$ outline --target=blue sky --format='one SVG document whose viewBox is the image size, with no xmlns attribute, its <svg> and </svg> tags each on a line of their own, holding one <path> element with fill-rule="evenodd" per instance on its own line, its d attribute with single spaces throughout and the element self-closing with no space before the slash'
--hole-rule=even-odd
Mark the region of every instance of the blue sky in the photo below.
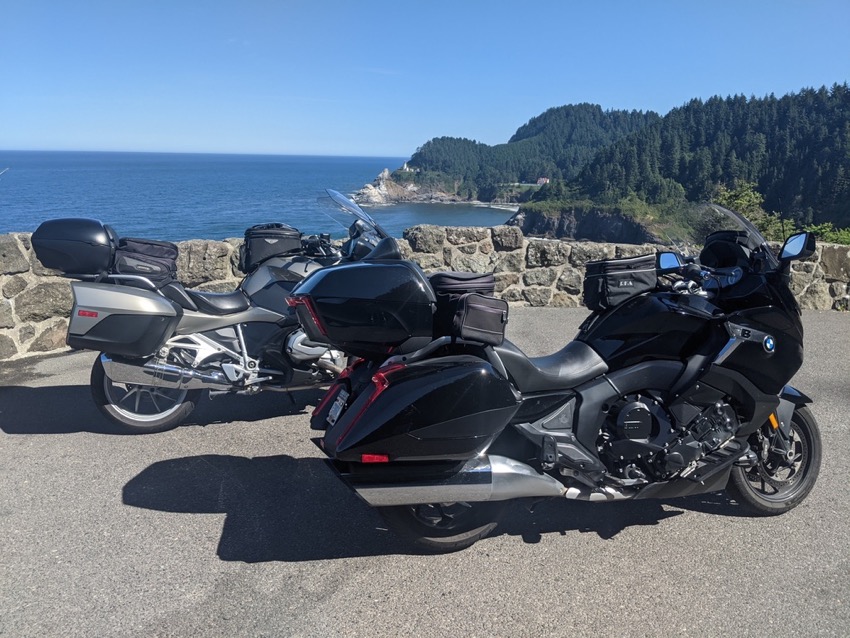
<svg viewBox="0 0 850 638">
<path fill-rule="evenodd" d="M 585 101 L 607 109 L 653 110 L 663 114 L 695 97 L 781 94 L 850 80 L 850 0 L 583 1 L 407 0 L 400 2 L 341 1 L 181 0 L 0 0 L 0 150 L 107 150 L 390 156 L 407 157 L 427 140 L 441 135 L 464 137 L 490 144 L 505 143 L 518 127 L 550 107 Z"/>
</svg>

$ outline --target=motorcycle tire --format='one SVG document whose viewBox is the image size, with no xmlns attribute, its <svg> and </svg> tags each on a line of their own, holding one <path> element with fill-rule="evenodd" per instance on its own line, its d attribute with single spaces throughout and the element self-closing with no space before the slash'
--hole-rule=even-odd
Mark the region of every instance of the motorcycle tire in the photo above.
<svg viewBox="0 0 850 638">
<path fill-rule="evenodd" d="M 461 550 L 469 547 L 492 532 L 497 527 L 504 504 L 497 502 L 479 502 L 477 503 L 447 503 L 380 507 L 378 509 L 392 531 L 405 540 L 434 553 L 447 553 Z"/>
<path fill-rule="evenodd" d="M 118 427 L 120 432 L 128 434 L 142 434 L 162 432 L 176 427 L 183 422 L 194 409 L 200 398 L 202 390 L 176 390 L 138 385 L 113 383 L 106 375 L 99 355 L 95 361 L 91 370 L 90 383 L 92 397 L 99 411 Z"/>
<path fill-rule="evenodd" d="M 819 429 L 814 416 L 807 407 L 794 409 L 791 426 L 792 432 L 793 459 L 790 465 L 772 461 L 768 452 L 763 449 L 768 439 L 757 434 L 752 435 L 749 442 L 759 459 L 754 467 L 734 467 L 726 489 L 730 496 L 752 515 L 769 516 L 781 514 L 795 507 L 806 498 L 814 486 L 819 472 L 822 456 L 822 445 Z"/>
</svg>

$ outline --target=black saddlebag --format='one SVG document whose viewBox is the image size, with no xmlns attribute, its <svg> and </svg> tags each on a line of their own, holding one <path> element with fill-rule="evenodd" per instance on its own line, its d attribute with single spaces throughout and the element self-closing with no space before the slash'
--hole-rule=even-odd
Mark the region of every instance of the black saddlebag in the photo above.
<svg viewBox="0 0 850 638">
<path fill-rule="evenodd" d="M 121 238 L 115 256 L 114 264 L 112 270 L 113 274 L 130 275 L 135 275 L 147 278 L 158 289 L 176 280 L 177 276 L 177 265 L 178 247 L 171 242 L 132 238 Z"/>
<path fill-rule="evenodd" d="M 282 223 L 268 223 L 252 226 L 246 230 L 244 241 L 239 250 L 239 269 L 244 273 L 250 273 L 262 262 L 273 257 L 301 252 L 302 246 L 301 241 L 302 233 L 295 228 Z"/>
<path fill-rule="evenodd" d="M 583 285 L 584 305 L 592 311 L 602 311 L 619 305 L 634 296 L 655 289 L 657 285 L 656 254 L 649 254 L 635 257 L 587 262 Z"/>
<path fill-rule="evenodd" d="M 508 307 L 507 302 L 493 297 L 495 286 L 494 274 L 484 274 L 457 272 L 439 272 L 430 276 L 429 280 L 435 293 L 437 301 L 434 319 L 434 337 L 451 336 L 478 341 L 492 345 L 502 344 L 508 315 Z"/>
</svg>

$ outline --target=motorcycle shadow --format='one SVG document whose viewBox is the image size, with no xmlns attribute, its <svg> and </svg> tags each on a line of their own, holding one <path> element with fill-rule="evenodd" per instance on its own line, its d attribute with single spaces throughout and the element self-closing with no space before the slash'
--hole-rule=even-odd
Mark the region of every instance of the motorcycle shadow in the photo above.
<svg viewBox="0 0 850 638">
<path fill-rule="evenodd" d="M 124 434 L 98 411 L 92 399 L 89 387 L 84 385 L 65 385 L 44 387 L 14 386 L 0 387 L 0 429 L 7 434 L 65 434 L 83 432 L 102 434 Z M 302 390 L 290 394 L 269 392 L 250 397 L 234 396 L 225 396 L 210 400 L 205 396 L 181 427 L 190 425 L 201 426 L 237 421 L 246 422 L 260 421 L 271 418 L 304 413 L 308 406 L 316 405 L 322 394 L 322 390 Z"/>
<path fill-rule="evenodd" d="M 102 416 L 93 403 L 88 386 L 74 385 L 43 387 L 11 386 L 0 387 L 0 428 L 4 433 L 13 435 L 28 434 L 67 434 L 81 432 L 104 434 L 115 433 L 114 427 Z"/>
<path fill-rule="evenodd" d="M 128 482 L 123 489 L 123 504 L 139 508 L 176 513 L 211 513 L 226 514 L 216 553 L 221 560 L 251 563 L 273 561 L 295 562 L 397 554 L 415 555 L 425 553 L 395 536 L 386 526 L 378 513 L 367 506 L 342 484 L 322 460 L 314 458 L 298 459 L 286 455 L 250 458 L 226 455 L 204 455 L 171 459 L 154 463 Z M 734 513 L 734 506 L 721 494 L 663 501 L 622 502 L 609 504 L 594 504 L 581 502 L 543 501 L 530 513 L 526 503 L 511 503 L 494 535 L 520 536 L 526 543 L 538 543 L 544 534 L 594 533 L 604 540 L 611 539 L 625 529 L 638 525 L 657 525 L 666 519 L 684 514 L 683 509 L 699 510 L 703 501 L 710 497 L 713 513 Z M 676 509 L 665 509 L 664 504 L 673 505 Z"/>
<path fill-rule="evenodd" d="M 689 511 L 732 517 L 749 516 L 722 492 L 664 500 L 619 501 L 608 503 L 596 503 L 551 499 L 537 503 L 530 512 L 528 504 L 514 503 L 509 507 L 494 535 L 503 534 L 521 536 L 525 543 L 535 544 L 542 540 L 543 535 L 557 533 L 564 535 L 569 532 L 592 533 L 604 540 L 610 540 L 626 529 L 637 526 L 658 525 L 665 520 L 682 515 Z"/>
<path fill-rule="evenodd" d="M 221 560 L 251 563 L 273 561 L 293 562 L 404 553 L 409 549 L 387 530 L 378 514 L 366 506 L 336 478 L 324 462 L 317 458 L 297 459 L 286 455 L 250 458 L 227 455 L 203 455 L 171 459 L 154 463 L 128 482 L 123 489 L 123 504 L 139 508 L 176 513 L 217 513 L 226 515 L 216 553 Z"/>
</svg>

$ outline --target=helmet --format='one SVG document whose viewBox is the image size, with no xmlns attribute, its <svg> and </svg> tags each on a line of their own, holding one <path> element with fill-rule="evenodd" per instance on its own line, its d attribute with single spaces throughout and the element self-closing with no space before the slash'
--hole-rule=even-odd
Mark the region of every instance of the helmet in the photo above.
<svg viewBox="0 0 850 638">
<path fill-rule="evenodd" d="M 754 247 L 749 245 L 747 231 L 721 230 L 711 233 L 706 239 L 705 244 L 699 256 L 700 264 L 712 268 L 720 268 L 737 267 L 746 268 L 750 263 L 751 254 Z"/>
</svg>

